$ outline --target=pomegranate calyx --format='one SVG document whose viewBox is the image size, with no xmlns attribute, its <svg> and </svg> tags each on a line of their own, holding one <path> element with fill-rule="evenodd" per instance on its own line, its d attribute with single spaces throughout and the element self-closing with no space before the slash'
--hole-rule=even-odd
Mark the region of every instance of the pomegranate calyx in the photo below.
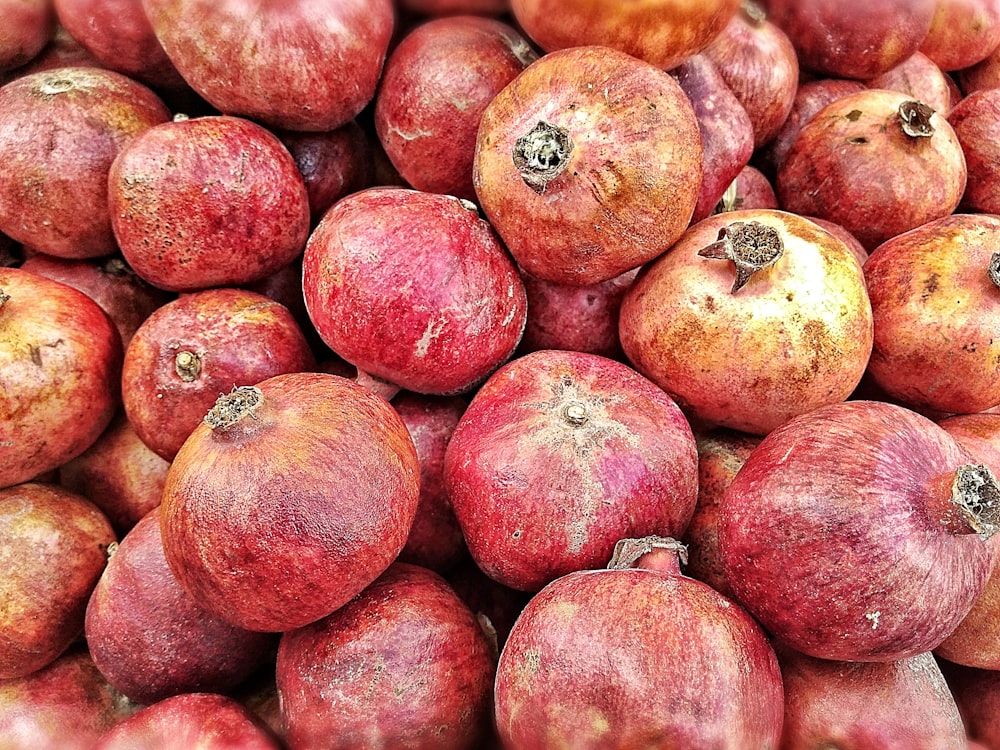
<svg viewBox="0 0 1000 750">
<path fill-rule="evenodd" d="M 566 129 L 540 120 L 531 130 L 517 139 L 514 146 L 512 155 L 513 163 L 520 173 L 525 184 L 537 193 L 542 194 L 549 183 L 565 170 L 574 147 L 570 134 Z"/>
<path fill-rule="evenodd" d="M 612 556 L 607 566 L 608 570 L 616 570 L 644 566 L 635 564 L 645 556 L 659 550 L 663 550 L 672 553 L 673 564 L 669 567 L 677 569 L 670 572 L 680 572 L 680 565 L 686 565 L 688 558 L 686 545 L 670 537 L 652 535 L 640 538 L 627 538 L 619 540 L 615 545 Z M 664 567 L 659 563 L 655 568 L 660 570 Z"/>
<path fill-rule="evenodd" d="M 757 221 L 735 222 L 720 229 L 718 239 L 698 252 L 699 256 L 711 259 L 721 259 L 733 261 L 737 273 L 730 293 L 736 293 L 747 283 L 753 274 L 777 261 L 783 253 L 783 244 L 779 232 L 774 228 Z"/>
<path fill-rule="evenodd" d="M 0 307 L 2 307 L 5 303 L 11 299 L 10 295 L 4 292 L 4 290 L 0 287 Z"/>
<path fill-rule="evenodd" d="M 248 415 L 252 416 L 262 401 L 262 392 L 255 386 L 235 386 L 230 393 L 219 395 L 215 404 L 209 411 L 204 418 L 205 423 L 214 430 L 219 429 L 223 430 L 236 424 Z"/>
<path fill-rule="evenodd" d="M 952 488 L 952 500 L 966 526 L 986 541 L 997 532 L 1000 521 L 1000 484 L 987 466 L 980 464 L 966 464 L 956 470 Z"/>
<path fill-rule="evenodd" d="M 185 382 L 192 382 L 197 378 L 201 370 L 201 358 L 196 354 L 187 350 L 183 350 L 176 353 L 174 362 L 176 374 Z"/>
<path fill-rule="evenodd" d="M 988 274 L 990 279 L 994 285 L 1000 288 L 1000 252 L 994 252 L 991 256 L 988 267 Z"/>
<path fill-rule="evenodd" d="M 589 419 L 589 413 L 586 403 L 576 400 L 571 400 L 562 407 L 561 414 L 564 420 L 574 426 L 583 426 Z"/>
<path fill-rule="evenodd" d="M 910 137 L 931 137 L 936 130 L 930 120 L 935 111 L 929 106 L 919 101 L 908 100 L 900 104 L 898 110 L 903 132 Z"/>
<path fill-rule="evenodd" d="M 744 0 L 741 6 L 742 13 L 755 25 L 759 25 L 763 24 L 767 17 L 767 15 L 763 7 L 752 0 Z"/>
</svg>

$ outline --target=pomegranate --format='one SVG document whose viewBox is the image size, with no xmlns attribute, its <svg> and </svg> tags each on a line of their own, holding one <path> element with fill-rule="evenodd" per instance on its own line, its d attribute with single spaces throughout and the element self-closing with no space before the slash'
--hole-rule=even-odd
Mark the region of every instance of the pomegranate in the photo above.
<svg viewBox="0 0 1000 750">
<path fill-rule="evenodd" d="M 96 259 L 79 259 L 63 258 L 37 253 L 28 258 L 20 265 L 21 269 L 67 284 L 85 293 L 93 299 L 108 313 L 118 330 L 124 349 L 128 346 L 136 330 L 152 312 L 172 299 L 171 295 L 146 283 L 117 255 Z"/>
<path fill-rule="evenodd" d="M 163 545 L 168 564 L 182 586 L 198 603 L 233 624 L 250 630 L 285 631 L 316 621 L 348 602 L 387 568 L 404 546 L 419 500 L 419 462 L 405 425 L 388 403 L 368 389 L 337 376 L 320 373 L 293 373 L 271 377 L 253 386 L 240 386 L 220 398 L 180 449 L 168 472 L 161 507 Z"/>
<path fill-rule="evenodd" d="M 979 412 L 1000 404 L 1000 371 L 996 366 L 1000 353 L 1000 337 L 995 336 L 995 322 L 1000 311 L 1000 255 L 996 251 L 1000 228 L 1000 217 L 983 214 L 957 214 L 932 221 L 881 244 L 867 260 L 864 269 L 874 315 L 874 345 L 868 370 L 876 384 L 896 402 L 915 409 L 957 413 Z"/>
<path fill-rule="evenodd" d="M 27 74 L 65 67 L 88 67 L 107 68 L 68 33 L 65 28 L 57 24 L 53 33 L 47 43 L 37 55 L 32 58 L 30 62 L 10 72 L 6 78 L 10 80 Z M 0 81 L 6 80 L 0 73 Z"/>
<path fill-rule="evenodd" d="M 635 280 L 639 269 L 633 269 L 608 280 L 585 286 L 568 285 L 542 280 L 528 274 L 522 274 L 527 297 L 528 310 L 525 329 L 518 351 L 523 354 L 544 349 L 580 351 L 620 360 L 624 359 L 618 335 L 618 324 L 620 305 L 626 291 Z"/>
<path fill-rule="evenodd" d="M 740 0 L 713 0 L 697 3 L 686 0 L 655 0 L 638 4 L 622 3 L 617 0 L 511 0 L 511 8 L 515 19 L 534 42 L 547 52 L 573 47 L 595 45 L 617 49 L 665 70 L 671 69 L 702 49 L 719 34 L 738 9 Z"/>
<path fill-rule="evenodd" d="M 714 62 L 702 53 L 693 56 L 671 71 L 690 101 L 698 121 L 703 150 L 701 191 L 691 221 L 699 221 L 712 213 L 728 187 L 750 160 L 754 150 L 754 137 L 753 124 L 743 105 L 720 74 Z"/>
<path fill-rule="evenodd" d="M 617 540 L 625 536 L 651 534 L 663 529 L 680 537 L 694 512 L 697 492 L 697 454 L 692 430 L 676 405 L 663 391 L 622 363 L 585 353 L 547 350 L 527 354 L 505 365 L 477 390 L 449 442 L 444 465 L 445 486 L 473 558 L 490 577 L 511 588 L 534 592 L 559 575 L 596 566 L 609 557 Z"/>
<path fill-rule="evenodd" d="M 238 685 L 256 670 L 266 665 L 278 640 L 272 634 L 251 632 L 237 628 L 218 618 L 199 605 L 182 589 L 169 569 L 163 552 L 158 511 L 154 509 L 139 521 L 122 539 L 96 585 L 87 605 L 84 632 L 94 662 L 107 681 L 136 703 L 149 704 L 180 693 L 205 691 L 224 692 Z"/>
<path fill-rule="evenodd" d="M 746 110 L 751 121 L 754 135 L 754 148 L 758 149 L 773 139 L 782 126 L 792 108 L 799 82 L 799 67 L 795 49 L 788 37 L 780 27 L 770 21 L 762 8 L 749 0 L 744 0 L 740 10 L 704 50 L 703 54 L 715 63 L 722 77 Z"/>
<path fill-rule="evenodd" d="M 124 412 L 120 411 L 109 426 L 86 451 L 58 467 L 58 481 L 62 486 L 87 498 L 102 510 L 120 538 L 126 534 L 139 520 L 160 503 L 169 462 L 154 452 L 141 440 Z"/>
<path fill-rule="evenodd" d="M 162 100 L 147 87 L 119 73 L 90 67 L 63 67 L 22 76 L 0 87 L 0 161 L 5 167 L 0 173 L 0 231 L 40 252 L 62 257 L 81 258 L 110 255 L 116 248 L 108 202 L 108 172 L 114 159 L 137 135 L 169 119 L 170 114 Z"/>
<path fill-rule="evenodd" d="M 405 392 L 392 399 L 391 404 L 402 419 L 414 443 L 420 465 L 420 497 L 415 517 L 405 545 L 398 557 L 400 561 L 416 564 L 444 574 L 467 556 L 465 540 L 444 487 L 443 469 L 445 452 L 449 441 L 467 405 L 465 400 L 457 396 L 430 396 Z"/>
<path fill-rule="evenodd" d="M 897 235 L 955 211 L 966 187 L 967 169 L 960 143 L 948 121 L 925 104 L 913 100 L 905 94 L 881 89 L 870 89 L 840 98 L 828 105 L 803 126 L 791 146 L 775 181 L 781 207 L 796 214 L 817 216 L 838 223 L 857 237 L 869 250 Z M 899 174 L 907 174 L 906 180 L 896 179 Z"/>
<path fill-rule="evenodd" d="M 967 163 L 968 175 L 967 185 L 961 201 L 961 209 L 973 213 L 1000 214 L 1000 148 L 997 144 L 1000 134 L 1000 88 L 990 88 L 971 92 L 960 101 L 948 116 L 949 123 L 953 128 L 960 143 Z"/>
<path fill-rule="evenodd" d="M 197 92 L 222 113 L 246 117 L 272 128 L 320 132 L 333 130 L 357 116 L 373 97 L 394 26 L 393 0 L 340 0 L 332 5 L 324 0 L 297 0 L 261 6 L 238 0 L 141 0 L 157 38 L 180 73 Z"/>
<path fill-rule="evenodd" d="M 303 260 L 303 288 L 308 312 L 318 333 L 332 350 L 362 371 L 411 391 L 430 394 L 454 394 L 472 389 L 511 356 L 523 333 L 526 311 L 524 287 L 517 270 L 488 223 L 478 217 L 475 206 L 458 198 L 387 186 L 355 193 L 334 205 L 310 236 Z"/>
<path fill-rule="evenodd" d="M 495 689 L 496 721 L 504 746 L 530 750 L 571 747 L 577 750 L 621 750 L 640 747 L 727 748 L 777 748 L 781 733 L 783 694 L 777 659 L 763 632 L 747 613 L 707 585 L 680 574 L 676 557 L 684 548 L 670 539 L 652 538 L 620 545 L 608 569 L 573 572 L 552 582 L 530 600 L 516 622 L 500 656 Z"/>
<path fill-rule="evenodd" d="M 415 189 L 476 200 L 472 179 L 477 130 L 483 111 L 496 94 L 538 56 L 521 34 L 508 24 L 491 18 L 464 15 L 443 17 L 419 24 L 400 41 L 387 60 L 374 105 L 374 126 L 387 155 L 406 182 Z"/>
<path fill-rule="evenodd" d="M 902 407 L 882 402 L 855 400 L 822 407 L 793 418 L 773 430 L 754 449 L 725 492 L 719 523 L 719 545 L 725 572 L 734 595 L 778 641 L 812 657 L 847 661 L 894 661 L 934 649 L 957 627 L 987 583 L 996 553 L 984 542 L 994 533 L 1000 514 L 1000 486 L 987 466 L 973 463 L 958 442 L 932 421 Z"/>
<path fill-rule="evenodd" d="M 1 0 L 0 5 L 0 15 L 4 20 L 0 36 L 0 73 L 25 65 L 39 54 L 52 37 L 56 20 L 50 0 Z"/>
<path fill-rule="evenodd" d="M 126 414 L 139 437 L 155 453 L 170 462 L 193 429 L 197 427 L 218 396 L 238 384 L 253 384 L 278 374 L 315 370 L 315 358 L 297 322 L 286 307 L 262 295 L 242 289 L 220 288 L 187 293 L 159 308 L 140 326 L 125 354 L 122 372 L 122 398 Z"/>
<path fill-rule="evenodd" d="M 133 750 L 138 747 L 147 750 L 228 750 L 232 748 L 243 750 L 282 750 L 282 745 L 266 726 L 235 699 L 214 693 L 196 692 L 173 696 L 143 708 L 109 729 L 94 746 L 92 750 Z"/>
<path fill-rule="evenodd" d="M 17 484 L 54 469 L 85 451 L 109 425 L 119 404 L 122 351 L 119 335 L 108 315 L 90 297 L 62 283 L 16 268 L 0 268 L 0 488 Z"/>
<path fill-rule="evenodd" d="M 1000 745 L 1000 672 L 960 666 L 946 661 L 940 661 L 939 666 L 947 681 L 948 685 L 961 713 L 970 741 L 970 750 L 974 747 L 974 742 L 978 741 L 988 750 L 992 750 Z"/>
<path fill-rule="evenodd" d="M 720 213 L 696 224 L 666 253 L 649 265 L 622 299 L 619 326 L 621 343 L 630 363 L 670 394 L 693 421 L 763 435 L 792 416 L 847 398 L 861 379 L 871 351 L 872 331 L 871 311 L 861 268 L 852 253 L 840 240 L 808 220 L 786 212 L 762 209 Z"/>
<path fill-rule="evenodd" d="M 0 704 L 5 708 L 0 714 L 0 732 L 5 750 L 91 750 L 103 734 L 139 708 L 130 702 L 109 684 L 94 664 L 84 644 L 78 643 L 47 666 L 20 678 L 0 680 Z"/>
<path fill-rule="evenodd" d="M 916 52 L 899 64 L 866 82 L 867 88 L 887 89 L 907 94 L 910 98 L 924 103 L 944 117 L 948 117 L 952 106 L 952 90 L 947 76 L 935 62 L 921 52 Z"/>
<path fill-rule="evenodd" d="M 481 118 L 472 178 L 483 210 L 520 266 L 532 276 L 559 283 L 586 285 L 604 281 L 639 266 L 663 252 L 687 227 L 699 198 L 703 153 L 698 122 L 687 96 L 669 73 L 628 55 L 603 47 L 587 46 L 549 53 L 528 67 L 492 100 Z"/>
<path fill-rule="evenodd" d="M 1000 47 L 1000 6 L 993 0 L 937 0 L 935 12 L 928 32 L 920 46 L 920 50 L 937 64 L 942 70 L 953 71 L 965 69 L 981 62 Z"/>
<path fill-rule="evenodd" d="M 310 218 L 307 189 L 293 159 L 276 135 L 246 119 L 228 116 L 211 116 L 193 119 L 177 119 L 152 128 L 131 142 L 111 164 L 107 191 L 114 233 L 124 258 L 146 282 L 170 291 L 195 291 L 217 286 L 229 286 L 258 281 L 293 261 L 302 251 L 308 236 Z"/>
<path fill-rule="evenodd" d="M 782 675 L 785 698 L 785 712 L 781 750 L 806 750 L 826 746 L 878 750 L 967 750 L 965 729 L 957 705 L 933 656 L 927 652 L 887 663 L 854 663 L 812 658 L 779 644 L 775 648 Z"/>
<path fill-rule="evenodd" d="M 82 632 L 87 601 L 105 566 L 109 548 L 117 539 L 106 518 L 97 507 L 83 497 L 55 485 L 28 482 L 0 490 L 0 564 L 5 572 L 0 587 L 0 598 L 4 603 L 0 621 L 0 680 L 19 678 L 45 667 L 66 651 Z"/>
<path fill-rule="evenodd" d="M 802 67 L 816 74 L 845 78 L 866 79 L 874 77 L 898 64 L 917 51 L 928 34 L 939 0 L 881 0 L 875 3 L 852 0 L 846 4 L 841 0 L 765 0 L 770 20 L 781 28 L 791 39 Z"/>
<path fill-rule="evenodd" d="M 495 667 L 488 643 L 473 614 L 439 575 L 418 566 L 396 562 L 351 602 L 319 622 L 282 634 L 278 650 L 276 676 L 289 750 L 323 747 L 334 750 L 363 747 L 405 747 L 414 750 L 474 750 L 488 725 L 491 693 Z"/>
<path fill-rule="evenodd" d="M 728 211 L 741 210 L 778 209 L 779 205 L 775 192 L 769 180 L 763 172 L 755 167 L 748 164 L 743 168 L 723 195 L 715 210 L 719 213 Z"/>
</svg>

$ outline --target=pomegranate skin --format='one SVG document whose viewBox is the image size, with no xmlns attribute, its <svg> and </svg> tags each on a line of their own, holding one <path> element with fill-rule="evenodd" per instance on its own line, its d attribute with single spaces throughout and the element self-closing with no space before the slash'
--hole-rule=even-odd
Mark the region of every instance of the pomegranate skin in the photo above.
<svg viewBox="0 0 1000 750">
<path fill-rule="evenodd" d="M 403 179 L 415 189 L 476 200 L 472 180 L 476 137 L 482 112 L 500 90 L 538 56 L 521 34 L 510 25 L 495 19 L 472 16 L 448 16 L 419 24 L 403 38 L 388 57 L 374 104 L 374 125 L 383 148 Z"/>
<path fill-rule="evenodd" d="M 825 745 L 854 750 L 967 750 L 966 732 L 957 705 L 933 656 L 927 652 L 888 663 L 851 663 L 813 658 L 779 645 L 775 648 L 782 675 L 785 698 L 785 716 L 780 750 L 811 750 Z"/>
<path fill-rule="evenodd" d="M 861 267 L 844 243 L 805 218 L 781 211 L 754 209 L 716 214 L 691 227 L 671 249 L 647 266 L 622 300 L 618 331 L 625 354 L 636 369 L 671 394 L 692 421 L 762 435 L 793 416 L 848 397 L 861 379 L 871 353 L 872 319 Z M 784 250 L 774 262 L 751 275 L 744 286 L 734 293 L 734 263 L 698 254 L 719 240 L 720 232 L 749 231 L 758 237 L 757 247 L 769 247 L 776 235 Z"/>
<path fill-rule="evenodd" d="M 489 576 L 511 588 L 533 592 L 560 575 L 597 566 L 609 558 L 617 541 L 623 537 L 666 532 L 679 536 L 687 526 L 695 506 L 697 491 L 697 455 L 693 432 L 676 404 L 659 388 L 622 363 L 585 353 L 545 350 L 525 355 L 504 366 L 479 388 L 455 429 L 445 455 L 444 482 L 472 557 Z"/>
<path fill-rule="evenodd" d="M 27 482 L 0 490 L 0 564 L 5 572 L 0 587 L 0 599 L 5 603 L 0 616 L 0 681 L 22 677 L 47 666 L 68 649 L 83 631 L 84 615 L 88 600 L 105 566 L 109 546 L 116 541 L 114 532 L 103 513 L 85 498 L 55 485 Z"/>
<path fill-rule="evenodd" d="M 804 125 L 793 142 L 776 177 L 775 186 L 781 207 L 796 214 L 816 216 L 838 223 L 853 234 L 870 250 L 892 237 L 955 211 L 967 185 L 967 167 L 959 140 L 946 119 L 936 112 L 914 116 L 925 136 L 909 136 L 904 130 L 904 112 L 921 106 L 904 93 L 882 89 L 869 89 L 840 98 L 825 107 Z"/>
<path fill-rule="evenodd" d="M 215 409 L 192 433 L 170 465 L 161 505 L 161 525 L 165 557 L 181 585 L 198 603 L 234 625 L 250 630 L 283 632 L 315 621 L 346 603 L 386 569 L 404 546 L 419 500 L 419 464 L 414 445 L 401 419 L 385 400 L 366 388 L 338 376 L 321 373 L 282 374 L 219 399 Z"/>
<path fill-rule="evenodd" d="M 920 47 L 920 51 L 932 60 L 944 71 L 954 71 L 963 70 L 981 62 L 1000 47 L 1000 6 L 993 0 L 938 0 L 930 28 Z"/>
<path fill-rule="evenodd" d="M 510 357 L 522 337 L 526 316 L 525 290 L 517 269 L 488 223 L 480 218 L 472 205 L 457 198 L 400 188 L 383 187 L 356 193 L 342 200 L 329 211 L 309 239 L 303 260 L 303 289 L 308 313 L 321 338 L 335 353 L 368 374 L 418 393 L 448 395 L 470 390 Z"/>
<path fill-rule="evenodd" d="M 264 724 L 245 707 L 233 699 L 219 694 L 203 692 L 193 692 L 170 697 L 143 708 L 117 724 L 105 733 L 92 750 L 189 750 L 194 747 L 203 750 L 282 750 L 282 745 Z"/>
<path fill-rule="evenodd" d="M 271 128 L 323 132 L 333 130 L 356 117 L 374 96 L 394 25 L 392 0 L 340 0 L 333 5 L 326 0 L 302 0 L 258 6 L 239 0 L 141 0 L 155 34 L 174 65 L 195 91 L 221 112 L 247 117 Z"/>
<path fill-rule="evenodd" d="M 116 250 L 108 200 L 108 175 L 111 164 L 124 147 L 145 130 L 168 120 L 171 114 L 157 95 L 141 84 L 119 73 L 90 67 L 64 67 L 21 76 L 0 88 L 0 161 L 5 167 L 0 173 L 0 231 L 36 250 L 60 257 L 77 258 L 98 257 L 111 254 Z"/>
<path fill-rule="evenodd" d="M 966 160 L 968 172 L 967 186 L 959 209 L 971 213 L 1000 214 L 1000 149 L 997 145 L 1000 137 L 1000 90 L 991 88 L 971 92 L 958 103 L 949 115 L 948 120 L 955 132 L 962 147 Z"/>
<path fill-rule="evenodd" d="M 0 33 L 0 73 L 17 68 L 28 63 L 40 53 L 52 37 L 56 20 L 50 0 L 3 0 L 0 4 L 0 14 L 4 19 L 3 29 Z"/>
<path fill-rule="evenodd" d="M 894 401 L 915 410 L 954 413 L 969 413 L 983 411 L 1000 404 L 1000 337 L 996 337 L 995 324 L 1000 311 L 997 282 L 992 280 L 988 271 L 1000 237 L 1000 217 L 982 214 L 956 214 L 928 223 L 884 243 L 871 254 L 864 267 L 874 318 L 874 345 L 868 371 L 877 385 Z"/>
<path fill-rule="evenodd" d="M 275 669 L 289 750 L 348 750 L 360 747 L 404 747 L 413 750 L 475 750 L 487 727 L 495 665 L 487 640 L 470 610 L 439 575 L 418 566 L 396 562 L 352 602 L 320 621 L 282 635 Z"/>
<path fill-rule="evenodd" d="M 0 704 L 5 708 L 0 714 L 0 729 L 4 750 L 92 750 L 97 741 L 110 729 L 137 709 L 106 681 L 94 664 L 84 644 L 74 646 L 46 667 L 20 678 L 0 680 Z"/>
<path fill-rule="evenodd" d="M 897 91 L 907 94 L 913 99 L 925 103 L 942 116 L 948 117 L 952 106 L 952 93 L 947 75 L 929 58 L 921 52 L 916 52 L 896 66 L 876 77 L 866 82 L 867 88 L 886 89 Z"/>
<path fill-rule="evenodd" d="M 809 656 L 846 661 L 894 661 L 934 649 L 959 625 L 986 584 L 996 553 L 973 528 L 982 528 L 985 537 L 993 522 L 959 509 L 970 499 L 952 491 L 952 481 L 961 478 L 960 468 L 971 465 L 969 455 L 947 432 L 923 416 L 889 403 L 857 400 L 822 407 L 792 419 L 768 434 L 750 455 L 724 494 L 719 525 L 719 545 L 725 571 L 734 595 L 777 640 Z"/>
<path fill-rule="evenodd" d="M 249 120 L 230 116 L 209 116 L 163 123 L 133 140 L 115 159 L 109 171 L 107 192 L 113 230 L 121 251 L 132 268 L 150 284 L 169 291 L 192 291 L 221 286 L 233 286 L 260 280 L 293 261 L 301 253 L 309 234 L 310 210 L 305 182 L 289 152 L 274 134 Z"/>
<path fill-rule="evenodd" d="M 184 294 L 153 312 L 136 332 L 125 354 L 122 372 L 122 398 L 125 411 L 139 438 L 161 458 L 170 461 L 219 396 L 237 384 L 252 384 L 279 374 L 315 370 L 315 357 L 297 321 L 286 307 L 261 294 L 237 288 L 218 288 Z"/>
<path fill-rule="evenodd" d="M 0 268 L 0 385 L 0 488 L 15 485 L 54 469 L 88 449 L 110 423 L 120 403 L 121 341 L 115 326 L 100 306 L 85 294 L 62 283 L 16 268 Z"/>
<path fill-rule="evenodd" d="M 483 114 L 477 138 L 473 180 L 482 209 L 524 271 L 542 279 L 567 284 L 586 285 L 610 279 L 657 256 L 677 238 L 688 225 L 699 198 L 703 161 L 700 130 L 692 105 L 675 79 L 663 70 L 606 47 L 587 46 L 551 52 L 530 65 L 490 102 Z"/>
<path fill-rule="evenodd" d="M 499 660 L 495 691 L 497 728 L 505 747 L 532 750 L 571 747 L 575 750 L 621 750 L 650 747 L 760 749 L 778 747 L 783 707 L 781 678 L 773 650 L 757 624 L 742 609 L 706 585 L 683 576 L 641 569 L 577 571 L 552 582 L 530 600 L 514 625 Z"/>
<path fill-rule="evenodd" d="M 738 10 L 739 0 L 712 0 L 708 3 L 691 0 L 658 0 L 639 4 L 621 3 L 616 0 L 576 0 L 569 2 L 554 0 L 511 0 L 511 9 L 517 22 L 536 43 L 546 52 L 587 45 L 598 45 L 616 49 L 648 62 L 664 70 L 671 69 L 702 49 L 721 31 Z"/>
</svg>

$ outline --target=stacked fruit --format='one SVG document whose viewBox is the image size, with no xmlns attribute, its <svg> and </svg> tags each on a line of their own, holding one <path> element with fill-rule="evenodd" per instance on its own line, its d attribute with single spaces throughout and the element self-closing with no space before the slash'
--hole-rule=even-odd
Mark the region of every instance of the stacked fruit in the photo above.
<svg viewBox="0 0 1000 750">
<path fill-rule="evenodd" d="M 0 0 L 0 565 L 0 749 L 381 748 L 552 750 L 640 748 L 1000 749 L 1000 279 L 1000 4 L 995 0 L 647 0 L 284 0 Z"/>
</svg>

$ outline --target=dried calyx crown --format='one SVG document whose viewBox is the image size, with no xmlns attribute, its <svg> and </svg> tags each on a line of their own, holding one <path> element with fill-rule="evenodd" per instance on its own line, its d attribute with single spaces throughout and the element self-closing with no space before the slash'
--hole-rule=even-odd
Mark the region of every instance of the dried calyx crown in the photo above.
<svg viewBox="0 0 1000 750">
<path fill-rule="evenodd" d="M 537 193 L 543 193 L 548 183 L 564 171 L 574 147 L 573 141 L 566 129 L 540 120 L 531 130 L 517 139 L 512 152 L 512 159 L 524 182 Z"/>
<path fill-rule="evenodd" d="M 908 100 L 901 103 L 898 109 L 902 129 L 906 135 L 916 138 L 921 137 L 930 137 L 936 132 L 930 119 L 935 112 L 930 106 L 918 101 Z"/>
<path fill-rule="evenodd" d="M 262 399 L 262 392 L 255 386 L 234 386 L 229 393 L 221 394 L 217 399 L 215 404 L 204 417 L 204 421 L 213 429 L 225 429 L 237 423 L 247 415 L 252 415 L 259 405 Z"/>
<path fill-rule="evenodd" d="M 746 222 L 734 222 L 720 229 L 717 240 L 699 251 L 698 255 L 705 258 L 730 260 L 734 263 L 737 273 L 730 293 L 738 292 L 748 281 L 754 273 L 772 264 L 780 258 L 783 252 L 783 244 L 780 234 L 775 228 L 753 220 Z"/>
</svg>

